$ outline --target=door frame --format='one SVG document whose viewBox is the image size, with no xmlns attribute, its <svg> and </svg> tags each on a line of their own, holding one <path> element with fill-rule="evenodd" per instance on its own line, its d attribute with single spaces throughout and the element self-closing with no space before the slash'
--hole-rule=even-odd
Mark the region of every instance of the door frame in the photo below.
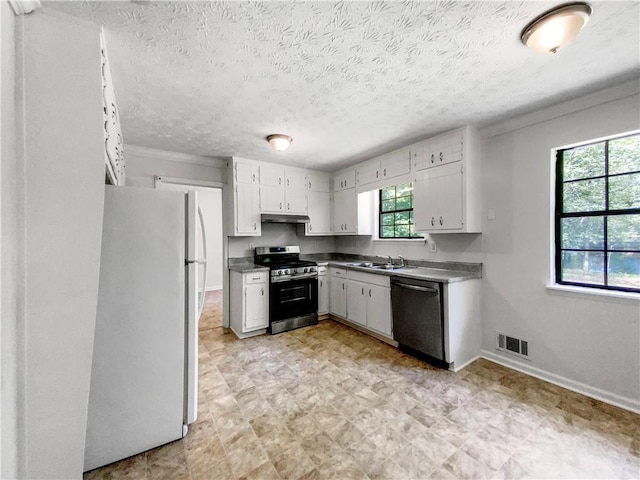
<svg viewBox="0 0 640 480">
<path fill-rule="evenodd" d="M 229 280 L 228 257 L 228 240 L 227 227 L 229 224 L 227 217 L 228 208 L 226 208 L 227 196 L 226 190 L 229 186 L 225 183 L 166 176 L 160 175 L 154 176 L 154 188 L 159 189 L 163 183 L 168 184 L 221 189 L 222 198 L 222 240 L 223 250 L 222 254 L 223 278 L 223 328 L 229 328 L 230 323 L 229 310 Z"/>
</svg>

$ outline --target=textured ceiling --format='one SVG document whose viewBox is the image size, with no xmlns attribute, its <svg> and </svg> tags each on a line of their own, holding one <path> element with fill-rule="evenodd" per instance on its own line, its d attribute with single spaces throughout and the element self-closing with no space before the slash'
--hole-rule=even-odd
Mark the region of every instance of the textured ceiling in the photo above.
<svg viewBox="0 0 640 480">
<path fill-rule="evenodd" d="M 110 61 L 119 105 L 125 143 L 199 155 L 216 156 L 236 155 L 255 159 L 329 170 L 374 156 L 436 133 L 466 124 L 483 125 L 637 77 L 640 71 L 639 2 L 591 2 L 594 12 L 590 22 L 576 40 L 555 55 L 538 54 L 521 45 L 518 34 L 531 19 L 558 3 L 545 1 L 480 1 L 464 2 L 448 0 L 416 2 L 163 2 L 44 2 L 46 6 L 105 26 Z M 263 138 L 270 133 L 290 134 L 294 140 L 288 152 L 276 153 Z"/>
</svg>

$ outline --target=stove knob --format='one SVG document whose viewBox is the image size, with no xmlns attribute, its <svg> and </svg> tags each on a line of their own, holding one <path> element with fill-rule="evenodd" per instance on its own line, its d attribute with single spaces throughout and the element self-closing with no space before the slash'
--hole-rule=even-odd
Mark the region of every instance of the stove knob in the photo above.
<svg viewBox="0 0 640 480">
<path fill-rule="evenodd" d="M 311 272 L 316 272 L 317 270 L 317 268 L 315 267 L 310 267 L 309 270 Z"/>
<path fill-rule="evenodd" d="M 291 274 L 291 270 L 290 269 L 286 269 L 285 272 L 287 275 Z"/>
<path fill-rule="evenodd" d="M 306 266 L 303 270 L 303 273 L 307 273 L 308 270 Z"/>
</svg>

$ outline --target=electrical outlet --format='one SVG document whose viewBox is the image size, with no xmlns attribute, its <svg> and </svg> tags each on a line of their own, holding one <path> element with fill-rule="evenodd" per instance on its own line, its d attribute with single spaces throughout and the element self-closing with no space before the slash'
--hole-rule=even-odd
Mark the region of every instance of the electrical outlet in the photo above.
<svg viewBox="0 0 640 480">
<path fill-rule="evenodd" d="M 434 241 L 430 241 L 428 244 L 429 250 L 431 252 L 437 252 L 437 246 L 435 242 Z"/>
<path fill-rule="evenodd" d="M 255 248 L 255 243 L 251 243 L 250 241 L 249 245 L 249 249 L 252 250 L 256 249 Z"/>
</svg>

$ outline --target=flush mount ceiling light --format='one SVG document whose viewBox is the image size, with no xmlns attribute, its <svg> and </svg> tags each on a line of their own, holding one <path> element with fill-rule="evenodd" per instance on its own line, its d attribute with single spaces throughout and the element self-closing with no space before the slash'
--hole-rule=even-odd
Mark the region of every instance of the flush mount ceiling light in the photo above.
<svg viewBox="0 0 640 480">
<path fill-rule="evenodd" d="M 286 135 L 280 134 L 273 134 L 266 137 L 266 139 L 272 146 L 275 150 L 279 151 L 283 151 L 287 149 L 292 141 L 292 138 Z"/>
<path fill-rule="evenodd" d="M 592 12 L 591 6 L 586 3 L 579 2 L 561 5 L 544 13 L 528 24 L 522 32 L 521 37 L 521 42 L 535 51 L 545 53 L 556 53 L 558 49 L 569 43 L 587 23 Z"/>
</svg>

